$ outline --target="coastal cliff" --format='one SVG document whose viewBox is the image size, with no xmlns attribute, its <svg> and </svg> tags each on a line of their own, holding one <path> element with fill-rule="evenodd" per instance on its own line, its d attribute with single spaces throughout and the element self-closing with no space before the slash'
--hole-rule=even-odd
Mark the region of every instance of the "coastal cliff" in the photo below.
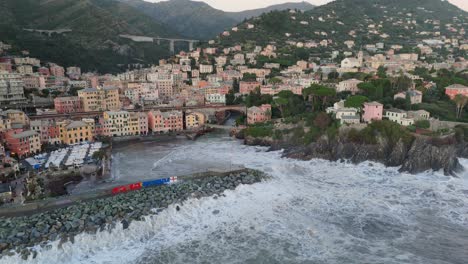
<svg viewBox="0 0 468 264">
<path fill-rule="evenodd" d="M 375 161 L 391 167 L 401 166 L 400 171 L 415 174 L 430 170 L 438 171 L 442 169 L 445 174 L 454 176 L 463 169 L 458 160 L 466 152 L 463 144 L 457 144 L 453 137 L 435 140 L 432 138 L 421 136 L 415 136 L 411 142 L 405 142 L 405 140 L 401 139 L 394 143 L 384 137 L 378 137 L 376 142 L 372 144 L 351 141 L 348 137 L 340 137 L 330 140 L 326 135 L 321 137 L 315 142 L 305 145 L 292 144 L 290 140 L 274 140 L 270 137 L 266 138 L 258 138 L 247 136 L 244 139 L 245 144 L 252 145 L 269 146 L 271 150 L 275 150 L 284 149 L 284 157 L 306 160 L 317 158 L 333 161 L 348 160 L 357 164 L 366 161 Z"/>
</svg>

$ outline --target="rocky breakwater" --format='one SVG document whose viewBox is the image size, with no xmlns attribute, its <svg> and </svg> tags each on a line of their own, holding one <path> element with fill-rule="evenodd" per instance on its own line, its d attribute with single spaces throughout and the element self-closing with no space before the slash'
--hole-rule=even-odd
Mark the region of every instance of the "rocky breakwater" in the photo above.
<svg viewBox="0 0 468 264">
<path fill-rule="evenodd" d="M 458 160 L 460 152 L 460 146 L 452 135 L 442 138 L 437 138 L 415 135 L 410 135 L 406 137 L 394 137 L 383 134 L 377 134 L 370 140 L 366 140 L 359 132 L 353 131 L 346 131 L 335 137 L 331 138 L 326 135 L 322 136 L 315 141 L 307 145 L 296 144 L 289 138 L 285 140 L 274 140 L 271 138 L 263 138 L 245 137 L 244 142 L 248 145 L 253 145 L 270 146 L 270 150 L 277 150 L 284 149 L 284 157 L 306 160 L 317 158 L 333 161 L 342 161 L 347 160 L 357 164 L 366 161 L 375 161 L 391 167 L 396 167 L 400 166 L 400 171 L 415 174 L 430 170 L 438 171 L 441 170 L 447 175 L 455 176 L 463 169 Z"/>
<path fill-rule="evenodd" d="M 182 177 L 181 181 L 175 184 L 154 187 L 79 204 L 69 207 L 41 213 L 30 216 L 0 219 L 0 257 L 16 254 L 20 254 L 23 259 L 34 258 L 37 253 L 34 246 L 47 247 L 50 242 L 60 240 L 61 242 L 72 241 L 75 235 L 85 232 L 94 233 L 110 229 L 121 223 L 126 230 L 133 221 L 142 221 L 144 216 L 156 214 L 173 203 L 182 206 L 184 201 L 191 198 L 198 198 L 217 195 L 221 195 L 226 190 L 232 190 L 242 184 L 253 184 L 261 181 L 267 177 L 259 171 L 245 169 L 244 170 L 227 173 L 209 173 L 186 177 Z"/>
</svg>

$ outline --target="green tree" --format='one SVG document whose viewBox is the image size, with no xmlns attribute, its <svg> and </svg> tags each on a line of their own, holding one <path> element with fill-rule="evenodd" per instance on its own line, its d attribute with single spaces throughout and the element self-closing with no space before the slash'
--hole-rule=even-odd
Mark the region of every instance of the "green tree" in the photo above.
<svg viewBox="0 0 468 264">
<path fill-rule="evenodd" d="M 427 120 L 420 120 L 415 122 L 415 126 L 418 128 L 425 129 L 429 129 L 430 127 L 430 122 Z"/>
<path fill-rule="evenodd" d="M 258 80 L 257 79 L 257 77 L 255 73 L 244 73 L 243 76 L 242 81 L 250 82 Z"/>
<path fill-rule="evenodd" d="M 41 89 L 42 97 L 49 97 L 50 93 L 50 90 L 48 89 L 43 89 L 42 91 Z"/>
<path fill-rule="evenodd" d="M 274 106 L 278 108 L 280 110 L 282 118 L 283 117 L 285 117 L 285 108 L 288 104 L 288 99 L 283 97 L 279 97 L 275 99 L 274 98 L 273 104 L 274 102 Z"/>
<path fill-rule="evenodd" d="M 76 96 L 78 95 L 78 91 L 84 89 L 82 88 L 76 87 L 72 87 L 70 88 L 68 93 L 72 96 Z"/>
<path fill-rule="evenodd" d="M 234 78 L 233 83 L 233 89 L 234 93 L 236 93 L 240 92 L 240 88 L 238 79 L 236 78 Z"/>
<path fill-rule="evenodd" d="M 303 90 L 303 97 L 308 99 L 312 104 L 312 109 L 314 112 L 315 108 L 316 103 L 319 107 L 319 109 L 325 109 L 330 98 L 336 96 L 336 90 L 332 89 L 325 86 L 316 84 L 312 84 L 310 87 Z"/>
<path fill-rule="evenodd" d="M 337 72 L 330 72 L 328 75 L 328 79 L 331 80 L 335 80 L 339 78 L 339 73 Z"/>
<path fill-rule="evenodd" d="M 314 120 L 314 125 L 320 129 L 322 131 L 324 131 L 330 125 L 331 121 L 331 119 L 329 115 L 323 112 L 320 112 L 316 117 Z"/>
<path fill-rule="evenodd" d="M 384 66 L 380 66 L 377 71 L 377 76 L 380 78 L 387 78 L 386 69 Z"/>
<path fill-rule="evenodd" d="M 412 80 L 408 77 L 402 74 L 401 73 L 398 77 L 392 78 L 390 79 L 392 90 L 395 93 L 402 92 L 407 90 L 412 87 Z"/>
<path fill-rule="evenodd" d="M 260 88 L 258 87 L 248 95 L 246 96 L 244 100 L 247 107 L 258 106 L 262 105 L 263 104 L 271 104 L 272 102 L 272 96 L 270 95 L 262 95 L 260 92 Z"/>
<path fill-rule="evenodd" d="M 362 107 L 364 103 L 369 101 L 369 98 L 365 96 L 359 95 L 353 95 L 355 96 L 350 96 L 345 102 L 345 107 L 362 108 Z"/>
<path fill-rule="evenodd" d="M 280 78 L 274 77 L 270 79 L 269 82 L 270 84 L 274 85 L 281 84 L 282 82 L 282 80 Z"/>
<path fill-rule="evenodd" d="M 297 60 L 306 60 L 306 62 L 309 58 L 310 54 L 309 50 L 308 50 L 304 48 L 297 48 L 296 50 L 295 48 L 294 54 Z"/>
<path fill-rule="evenodd" d="M 92 154 L 93 159 L 100 160 L 104 159 L 104 158 L 106 155 L 104 151 L 100 150 Z"/>
<path fill-rule="evenodd" d="M 226 105 L 234 105 L 235 103 L 236 98 L 233 90 L 230 90 L 228 94 L 226 96 Z"/>
</svg>

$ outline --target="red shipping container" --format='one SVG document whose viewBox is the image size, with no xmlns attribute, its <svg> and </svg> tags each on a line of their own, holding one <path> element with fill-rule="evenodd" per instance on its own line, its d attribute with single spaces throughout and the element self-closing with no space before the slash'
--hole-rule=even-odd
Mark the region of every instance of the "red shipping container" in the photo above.
<svg viewBox="0 0 468 264">
<path fill-rule="evenodd" d="M 142 183 L 140 182 L 138 183 L 136 183 L 128 185 L 128 186 L 131 191 L 138 190 L 142 188 Z"/>
<path fill-rule="evenodd" d="M 125 192 L 127 191 L 127 187 L 125 186 L 118 186 L 120 187 L 116 187 L 112 189 L 112 194 L 116 194 Z"/>
</svg>

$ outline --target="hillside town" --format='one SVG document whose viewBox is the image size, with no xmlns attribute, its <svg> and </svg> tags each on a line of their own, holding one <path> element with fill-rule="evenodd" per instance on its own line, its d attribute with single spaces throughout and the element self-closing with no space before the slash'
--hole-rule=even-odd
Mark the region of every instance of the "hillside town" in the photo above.
<svg viewBox="0 0 468 264">
<path fill-rule="evenodd" d="M 222 48 L 214 40 L 189 52 L 182 51 L 170 59 L 160 60 L 159 65 L 148 67 L 141 65 L 129 65 L 134 69 L 115 75 L 84 72 L 77 66 L 66 67 L 30 57 L 27 51 L 22 51 L 23 56 L 9 56 L 10 45 L 0 42 L 0 103 L 3 109 L 0 114 L 1 122 L 1 156 L 3 163 L 0 174 L 6 186 L 20 174 L 20 165 L 26 158 L 36 157 L 54 146 L 71 146 L 89 143 L 107 138 L 139 136 L 143 137 L 201 129 L 208 123 L 222 123 L 225 111 L 207 113 L 196 108 L 245 105 L 249 108 L 237 119 L 237 125 L 252 126 L 299 115 L 295 111 L 285 114 L 285 108 L 290 107 L 292 95 L 305 99 L 306 105 L 313 112 L 317 102 L 314 97 L 322 98 L 329 91 L 334 100 L 320 102 L 315 111 L 322 110 L 342 125 L 362 126 L 377 120 L 387 119 L 405 127 L 430 131 L 439 131 L 452 128 L 461 121 L 465 121 L 463 114 L 468 98 L 467 78 L 455 75 L 466 71 L 468 64 L 467 55 L 455 57 L 446 51 L 458 53 L 468 51 L 468 42 L 463 38 L 449 38 L 439 35 L 415 45 L 409 49 L 398 44 L 390 45 L 378 43 L 357 47 L 352 39 L 345 41 L 348 51 L 333 51 L 330 57 L 311 57 L 307 60 L 294 61 L 292 65 L 285 65 L 275 59 L 284 55 L 274 43 L 263 46 L 244 46 L 240 44 Z M 440 99 L 458 109 L 455 116 L 439 110 Z M 298 48 L 312 49 L 330 42 L 324 39 L 320 44 L 304 43 L 292 43 Z M 248 24 L 244 30 L 254 29 L 254 25 Z M 231 35 L 228 30 L 219 37 Z M 7 194 L 12 187 L 3 187 Z M 37 160 L 30 164 L 34 168 Z"/>
<path fill-rule="evenodd" d="M 466 263 L 468 238 L 468 180 L 468 0 L 293 0 L 238 1 L 184 0 L 4 0 L 0 2 L 0 263 L 342 263 Z"/>
</svg>

